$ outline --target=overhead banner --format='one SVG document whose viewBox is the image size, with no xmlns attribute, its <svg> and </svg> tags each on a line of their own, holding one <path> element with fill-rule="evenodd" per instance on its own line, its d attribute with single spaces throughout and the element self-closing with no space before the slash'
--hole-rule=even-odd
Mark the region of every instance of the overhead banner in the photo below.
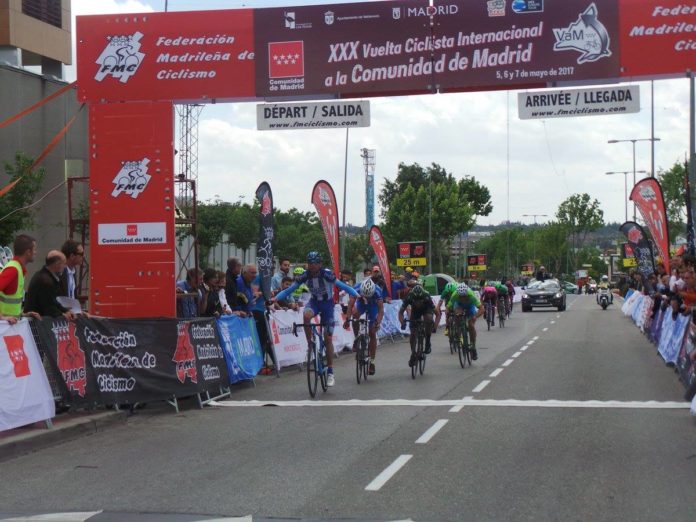
<svg viewBox="0 0 696 522">
<path fill-rule="evenodd" d="M 245 380 L 253 379 L 263 366 L 263 355 L 254 320 L 253 318 L 241 318 L 235 315 L 223 315 L 216 322 L 222 347 L 225 352 L 225 359 L 228 371 L 230 383 L 236 383 Z"/>
<path fill-rule="evenodd" d="M 640 111 L 639 86 L 619 86 L 603 88 L 564 90 L 549 90 L 518 93 L 518 114 L 520 119 L 541 119 L 582 116 L 609 115 L 636 113 Z"/>
<path fill-rule="evenodd" d="M 257 130 L 263 130 L 329 129 L 334 128 L 353 128 L 370 126 L 370 107 L 369 100 L 363 101 L 344 101 L 276 104 L 267 104 L 257 105 Z"/>
<path fill-rule="evenodd" d="M 650 232 L 663 264 L 668 274 L 670 273 L 669 243 L 668 224 L 663 195 L 661 187 L 656 178 L 645 178 L 637 183 L 632 190 L 630 196 L 630 200 L 634 201 Z"/>
<path fill-rule="evenodd" d="M 333 190 L 331 186 L 328 182 L 321 180 L 316 183 L 313 189 L 311 200 L 317 211 L 327 243 L 333 270 L 338 277 L 340 275 L 339 256 L 340 249 L 339 240 L 339 222 L 336 198 Z"/>
<path fill-rule="evenodd" d="M 184 100 L 209 101 L 254 97 L 254 74 L 253 9 L 236 9 L 231 10 L 101 15 L 77 17 L 76 30 L 78 93 L 78 100 L 98 102 Z"/>
<path fill-rule="evenodd" d="M 274 235 L 273 222 L 273 199 L 270 185 L 266 182 L 262 182 L 256 190 L 256 197 L 259 202 L 260 208 L 259 223 L 260 227 L 259 236 L 259 240 L 257 246 L 257 264 L 261 278 L 261 288 L 266 301 L 271 300 L 271 280 L 273 276 L 273 239 Z"/>
<path fill-rule="evenodd" d="M 0 321 L 0 431 L 11 429 L 49 419 L 55 416 L 55 405 L 52 393 L 44 368 L 27 320 L 25 319 L 12 326 L 5 321 Z"/>
<path fill-rule="evenodd" d="M 653 77 L 663 75 L 675 76 L 694 70 L 694 55 L 696 51 L 696 42 L 694 38 L 696 31 L 696 10 L 693 2 L 685 2 L 681 0 L 619 0 L 620 15 L 620 36 L 618 40 L 621 50 L 621 77 Z"/>
<path fill-rule="evenodd" d="M 385 280 L 387 291 L 390 295 L 392 286 L 391 283 L 391 270 L 389 264 L 386 246 L 382 233 L 378 226 L 373 225 L 369 231 L 370 243 L 374 251 L 377 258 L 379 267 Z M 389 296 L 393 298 L 398 296 Z"/>
<path fill-rule="evenodd" d="M 625 235 L 628 240 L 628 244 L 632 249 L 636 260 L 638 272 L 646 278 L 653 274 L 655 269 L 652 248 L 647 236 L 641 226 L 632 221 L 628 221 L 620 226 L 620 231 Z"/>
<path fill-rule="evenodd" d="M 63 398 L 70 404 L 88 405 L 93 404 L 132 404 L 195 394 L 228 383 L 227 370 L 214 319 L 180 321 L 173 319 L 123 320 L 95 319 L 80 316 L 74 321 L 45 318 L 38 323 L 39 332 L 58 381 L 63 387 Z"/>
</svg>

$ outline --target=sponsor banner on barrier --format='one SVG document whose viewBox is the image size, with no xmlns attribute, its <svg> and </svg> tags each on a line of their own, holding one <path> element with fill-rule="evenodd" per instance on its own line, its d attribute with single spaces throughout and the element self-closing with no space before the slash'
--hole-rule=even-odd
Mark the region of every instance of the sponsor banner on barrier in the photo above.
<svg viewBox="0 0 696 522">
<path fill-rule="evenodd" d="M 653 0 L 619 0 L 620 12 L 620 36 L 622 76 L 627 77 L 665 75 L 678 76 L 694 69 L 694 54 L 696 50 L 694 35 L 696 31 L 696 9 L 694 4 L 680 0 L 662 0 L 658 3 Z"/>
<path fill-rule="evenodd" d="M 267 104 L 257 105 L 257 130 L 325 129 L 336 128 L 354 128 L 370 126 L 370 100 L 359 101 L 309 102 L 303 103 Z"/>
<path fill-rule="evenodd" d="M 104 404 L 145 402 L 198 393 L 228 382 L 227 370 L 214 319 L 201 319 L 189 321 L 179 321 L 175 319 L 125 320 L 95 319 L 79 317 L 74 321 L 45 318 L 39 322 L 39 332 L 59 382 L 64 388 L 63 395 L 68 403 L 85 404 Z"/>
<path fill-rule="evenodd" d="M 518 93 L 518 117 L 523 120 L 556 118 L 580 116 L 606 115 L 636 113 L 640 111 L 639 86 L 629 86 L 566 90 L 547 90 L 535 92 Z"/>
<path fill-rule="evenodd" d="M 686 330 L 690 321 L 690 315 L 686 316 L 682 314 L 678 314 L 674 318 L 672 313 L 666 313 L 662 328 L 658 347 L 658 351 L 666 363 L 676 363 L 678 358 Z M 646 301 L 652 301 L 650 298 Z"/>
<path fill-rule="evenodd" d="M 39 354 L 27 320 L 21 320 L 15 326 L 0 320 L 0 431 L 6 430 L 49 419 L 55 416 L 55 406 L 50 386 Z"/>
<path fill-rule="evenodd" d="M 687 327 L 688 334 L 684 338 L 677 361 L 677 368 L 681 382 L 686 386 L 685 397 L 686 401 L 696 397 L 696 365 L 692 358 L 695 347 L 694 342 L 694 336 Z"/>
<path fill-rule="evenodd" d="M 78 98 L 83 101 L 202 100 L 254 97 L 254 71 L 253 12 L 250 8 L 233 10 L 101 15 L 77 17 L 77 49 Z"/>
<path fill-rule="evenodd" d="M 217 327 L 219 332 L 221 345 L 224 350 L 230 383 L 235 383 L 245 380 L 252 380 L 263 366 L 263 355 L 254 319 L 250 318 L 241 318 L 235 315 L 224 315 L 217 320 Z"/>
</svg>

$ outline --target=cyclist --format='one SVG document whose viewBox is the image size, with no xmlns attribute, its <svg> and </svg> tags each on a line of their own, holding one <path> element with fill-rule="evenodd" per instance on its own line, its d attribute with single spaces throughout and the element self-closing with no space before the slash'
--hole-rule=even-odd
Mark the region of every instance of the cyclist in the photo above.
<svg viewBox="0 0 696 522">
<path fill-rule="evenodd" d="M 506 310 L 508 295 L 508 290 L 506 286 L 496 281 L 492 283 L 498 293 L 498 297 L 499 301 L 502 301 L 503 305 L 504 315 Z"/>
<path fill-rule="evenodd" d="M 453 282 L 446 284 L 440 296 L 440 299 L 436 308 L 436 315 L 435 324 L 440 324 L 440 320 L 442 312 L 442 305 L 444 304 L 445 311 L 446 315 L 446 322 L 445 335 L 448 335 L 448 323 L 450 315 L 446 307 L 446 305 L 453 293 L 456 292 L 457 283 Z"/>
<path fill-rule="evenodd" d="M 493 313 L 491 319 L 491 325 L 494 326 L 495 325 L 495 321 L 497 306 L 498 293 L 496 287 L 482 279 L 480 283 L 481 291 L 481 298 L 480 300 L 483 304 L 482 308 L 485 313 L 485 308 L 488 303 L 492 307 Z"/>
<path fill-rule="evenodd" d="M 472 359 L 477 360 L 475 320 L 484 313 L 479 300 L 471 289 L 464 283 L 460 283 L 457 287 L 456 291 L 450 299 L 447 306 L 456 316 L 464 315 L 467 320 L 467 326 L 471 342 Z"/>
<path fill-rule="evenodd" d="M 301 284 L 292 292 L 292 296 L 296 301 L 300 301 L 302 297 L 302 294 L 309 294 L 310 291 L 306 284 Z M 296 266 L 293 271 L 294 280 L 296 281 L 305 273 L 305 269 L 300 266 Z"/>
<path fill-rule="evenodd" d="M 405 329 L 405 322 L 404 313 L 410 306 L 410 319 L 413 321 L 422 319 L 425 323 L 426 340 L 425 341 L 425 354 L 431 353 L 431 343 L 430 339 L 433 328 L 433 313 L 435 308 L 430 295 L 420 284 L 416 284 L 410 291 L 404 299 L 398 312 L 398 316 L 402 330 Z M 414 366 L 417 361 L 414 351 L 416 330 L 412 328 L 410 337 L 411 345 L 411 356 L 409 362 L 410 367 Z"/>
<path fill-rule="evenodd" d="M 368 278 L 353 287 L 359 292 L 359 298 L 351 298 L 348 304 L 347 314 L 347 318 L 344 325 L 346 329 L 351 316 L 354 320 L 353 325 L 353 330 L 356 337 L 356 342 L 359 331 L 359 325 L 357 321 L 363 313 L 367 313 L 367 318 L 369 322 L 369 339 L 368 348 L 370 360 L 368 371 L 369 375 L 375 375 L 375 363 L 377 340 L 377 335 L 384 313 L 383 305 L 384 301 L 382 291 L 374 282 L 371 278 Z M 354 343 L 354 351 L 358 348 Z"/>
<path fill-rule="evenodd" d="M 508 298 L 509 310 L 511 314 L 513 306 L 515 291 L 514 286 L 510 277 L 507 277 L 503 283 L 507 287 L 508 291 Z"/>
<path fill-rule="evenodd" d="M 304 323 L 309 323 L 315 315 L 320 315 L 326 349 L 328 373 L 327 386 L 334 386 L 335 380 L 333 369 L 333 356 L 334 352 L 332 340 L 334 325 L 334 284 L 354 297 L 358 297 L 358 292 L 350 286 L 337 279 L 334 273 L 328 269 L 322 267 L 322 259 L 320 253 L 316 251 L 310 251 L 307 256 L 308 270 L 301 274 L 291 286 L 278 293 L 274 300 L 281 300 L 305 283 L 312 295 L 304 310 Z M 313 347 L 312 330 L 309 326 L 305 326 L 305 333 L 309 346 Z"/>
</svg>

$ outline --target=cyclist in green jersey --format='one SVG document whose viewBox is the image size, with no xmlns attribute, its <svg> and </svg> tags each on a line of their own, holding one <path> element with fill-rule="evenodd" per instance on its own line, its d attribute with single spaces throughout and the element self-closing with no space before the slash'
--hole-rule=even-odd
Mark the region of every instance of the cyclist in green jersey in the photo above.
<svg viewBox="0 0 696 522">
<path fill-rule="evenodd" d="M 476 361 L 478 357 L 476 347 L 476 335 L 475 322 L 477 318 L 483 314 L 483 309 L 479 300 L 475 293 L 464 283 L 459 283 L 454 294 L 450 298 L 447 305 L 448 310 L 458 316 L 462 315 L 466 318 L 472 350 L 472 359 Z"/>
</svg>

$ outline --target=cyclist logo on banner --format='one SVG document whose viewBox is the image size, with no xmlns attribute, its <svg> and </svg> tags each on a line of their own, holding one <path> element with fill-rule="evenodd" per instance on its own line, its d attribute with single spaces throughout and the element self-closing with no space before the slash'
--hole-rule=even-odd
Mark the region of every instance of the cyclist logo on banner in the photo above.
<svg viewBox="0 0 696 522">
<path fill-rule="evenodd" d="M 137 71 L 145 55 L 144 53 L 140 52 L 140 39 L 144 36 L 141 32 L 137 32 L 131 35 L 108 36 L 109 42 L 97 60 L 100 67 L 94 78 L 98 81 L 102 81 L 105 77 L 110 76 L 118 80 L 122 83 L 126 83 Z"/>
<path fill-rule="evenodd" d="M 578 15 L 578 20 L 565 28 L 554 28 L 553 32 L 557 42 L 553 46 L 554 51 L 573 50 L 582 53 L 577 59 L 578 64 L 597 61 L 602 58 L 611 56 L 609 33 L 606 28 L 598 19 L 598 9 L 593 2 L 584 12 Z"/>
</svg>

